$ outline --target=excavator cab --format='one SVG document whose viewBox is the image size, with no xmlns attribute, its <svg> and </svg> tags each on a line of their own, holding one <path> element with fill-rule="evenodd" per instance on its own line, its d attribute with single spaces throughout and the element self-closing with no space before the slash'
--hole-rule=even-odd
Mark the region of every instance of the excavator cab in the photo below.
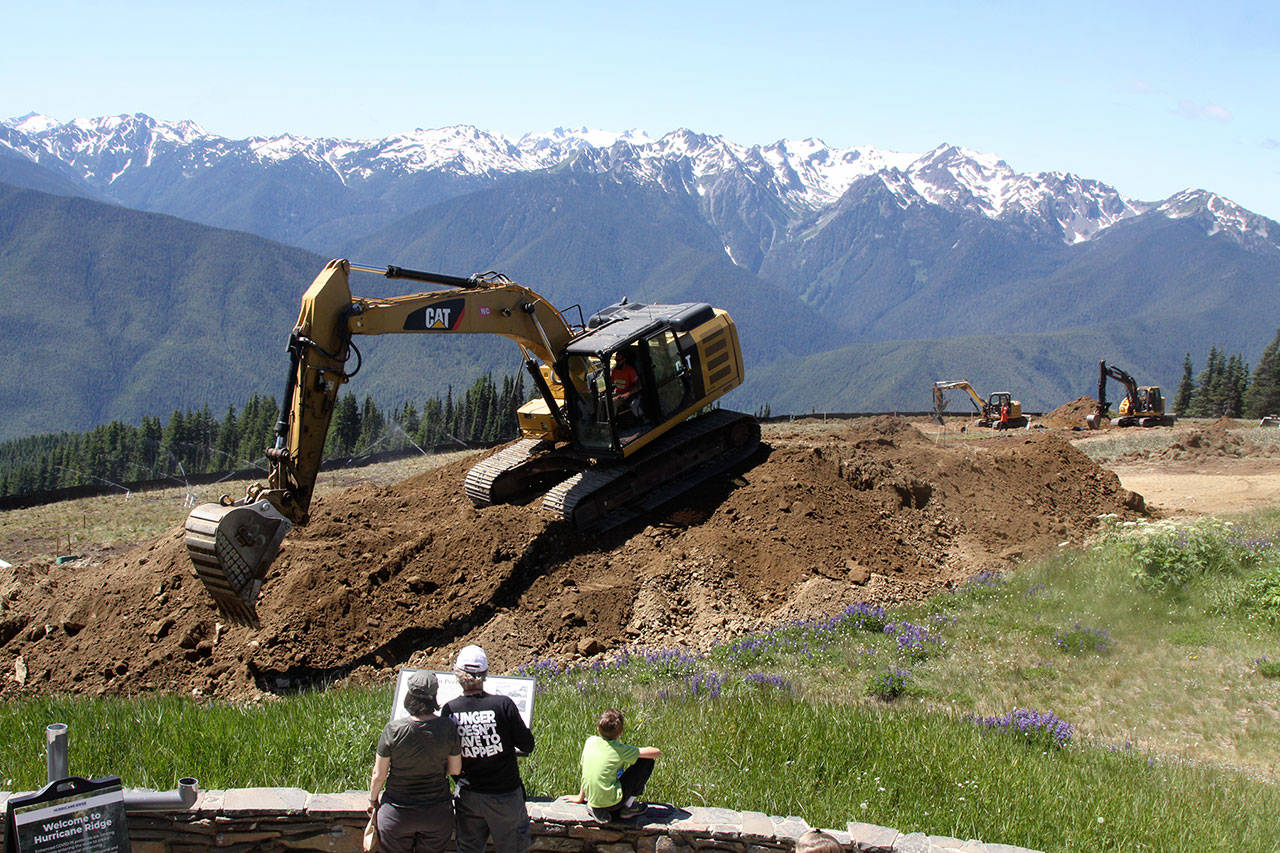
<svg viewBox="0 0 1280 853">
<path fill-rule="evenodd" d="M 587 452 L 604 458 L 626 456 L 646 443 L 647 433 L 687 417 L 691 407 L 706 397 L 696 338 L 681 327 L 715 317 L 710 305 L 700 304 L 673 306 L 638 306 L 644 315 L 617 322 L 614 328 L 578 340 L 568 347 L 563 367 L 567 375 L 587 378 L 585 382 L 570 382 L 566 388 L 567 409 L 575 442 Z M 654 316 L 653 308 L 664 308 L 666 316 Z M 645 320 L 636 333 L 636 319 Z"/>
</svg>

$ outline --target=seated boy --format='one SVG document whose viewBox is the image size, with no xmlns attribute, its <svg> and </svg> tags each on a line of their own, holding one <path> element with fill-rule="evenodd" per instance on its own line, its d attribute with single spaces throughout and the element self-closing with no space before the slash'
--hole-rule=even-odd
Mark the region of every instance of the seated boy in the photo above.
<svg viewBox="0 0 1280 853">
<path fill-rule="evenodd" d="M 567 795 L 561 799 L 569 802 L 586 803 L 598 821 L 629 820 L 643 813 L 648 806 L 636 798 L 642 793 L 654 767 L 654 760 L 662 754 L 657 747 L 636 747 L 618 742 L 625 725 L 623 713 L 616 709 L 606 709 L 597 720 L 597 734 L 588 738 L 584 745 L 581 758 L 581 785 L 578 795 Z"/>
</svg>

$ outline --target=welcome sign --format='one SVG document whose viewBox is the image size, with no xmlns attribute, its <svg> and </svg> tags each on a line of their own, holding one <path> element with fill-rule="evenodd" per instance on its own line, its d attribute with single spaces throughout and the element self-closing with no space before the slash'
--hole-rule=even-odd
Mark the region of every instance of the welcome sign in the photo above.
<svg viewBox="0 0 1280 853">
<path fill-rule="evenodd" d="M 120 777 L 110 777 L 94 780 L 71 777 L 50 784 L 35 794 L 10 798 L 6 806 L 8 849 L 30 853 L 128 853 L 130 843 Z"/>
</svg>

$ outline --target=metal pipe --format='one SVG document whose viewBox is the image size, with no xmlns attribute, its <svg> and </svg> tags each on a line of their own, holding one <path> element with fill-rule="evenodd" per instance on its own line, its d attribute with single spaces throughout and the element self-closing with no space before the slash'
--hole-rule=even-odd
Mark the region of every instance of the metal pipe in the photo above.
<svg viewBox="0 0 1280 853">
<path fill-rule="evenodd" d="M 181 810 L 190 808 L 196 802 L 198 795 L 198 780 L 193 777 L 182 777 L 175 790 L 164 792 L 137 790 L 127 790 L 122 793 L 126 810 L 149 811 Z M 53 723 L 46 727 L 47 782 L 51 783 L 69 778 L 67 723 Z"/>
<path fill-rule="evenodd" d="M 67 737 L 67 723 L 54 723 L 46 726 L 46 756 L 47 782 L 52 783 L 69 777 L 69 767 Z"/>
<path fill-rule="evenodd" d="M 184 777 L 178 780 L 178 786 L 174 791 L 161 792 L 137 790 L 125 790 L 123 796 L 126 811 L 167 811 L 188 809 L 195 803 L 198 795 L 198 781 L 193 777 Z"/>
</svg>

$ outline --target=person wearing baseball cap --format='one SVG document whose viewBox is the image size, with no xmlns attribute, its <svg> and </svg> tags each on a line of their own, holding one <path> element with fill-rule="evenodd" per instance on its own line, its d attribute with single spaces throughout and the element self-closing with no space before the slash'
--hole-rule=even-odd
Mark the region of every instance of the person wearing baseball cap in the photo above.
<svg viewBox="0 0 1280 853">
<path fill-rule="evenodd" d="M 535 739 L 511 698 L 484 692 L 484 681 L 490 666 L 485 652 L 479 645 L 468 645 L 459 652 L 453 669 L 464 694 L 447 703 L 441 711 L 457 724 L 461 740 L 461 772 L 455 804 L 457 853 L 482 853 L 488 839 L 492 839 L 496 853 L 527 853 L 530 846 L 530 823 L 525 802 L 525 791 L 519 771 L 516 755 L 532 753 Z"/>
<path fill-rule="evenodd" d="M 410 675 L 403 704 L 409 716 L 392 720 L 384 727 L 376 748 L 376 756 L 370 784 L 370 814 L 374 816 L 378 832 L 379 849 L 391 853 L 443 853 L 454 830 L 454 818 L 448 777 L 457 775 L 462 769 L 461 744 L 456 724 L 449 717 L 437 715 L 438 678 L 430 670 L 419 670 Z"/>
</svg>

